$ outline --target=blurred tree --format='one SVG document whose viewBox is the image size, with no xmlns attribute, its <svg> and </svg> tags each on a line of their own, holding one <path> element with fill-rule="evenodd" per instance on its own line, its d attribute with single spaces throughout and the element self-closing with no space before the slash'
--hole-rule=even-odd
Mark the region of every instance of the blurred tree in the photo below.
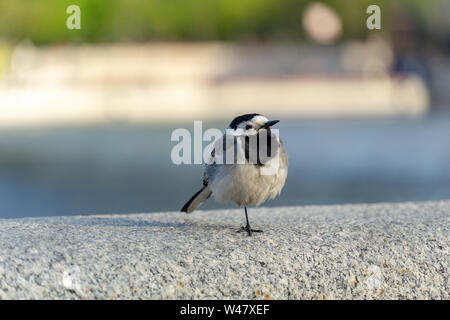
<svg viewBox="0 0 450 320">
<path fill-rule="evenodd" d="M 220 40 L 304 40 L 301 19 L 304 8 L 313 1 L 307 0 L 126 0 L 4 0 L 0 0 L 0 37 L 10 41 L 16 41 L 29 37 L 34 43 L 43 44 L 67 42 L 77 43 L 82 42 L 95 42 L 170 40 L 185 41 Z M 342 20 L 344 32 L 343 39 L 365 37 L 368 32 L 365 22 L 367 17 L 366 9 L 374 0 L 323 0 L 322 2 L 334 8 Z M 427 27 L 435 27 L 436 14 L 433 10 L 433 4 L 439 4 L 440 0 L 423 1 L 419 0 L 395 0 L 401 6 L 412 7 L 423 17 Z M 72 4 L 80 6 L 82 13 L 82 30 L 67 30 L 65 23 L 67 18 L 66 7 Z M 382 33 L 389 32 L 389 11 L 386 7 L 390 1 L 384 0 L 376 0 L 376 4 L 380 6 L 382 11 Z"/>
</svg>

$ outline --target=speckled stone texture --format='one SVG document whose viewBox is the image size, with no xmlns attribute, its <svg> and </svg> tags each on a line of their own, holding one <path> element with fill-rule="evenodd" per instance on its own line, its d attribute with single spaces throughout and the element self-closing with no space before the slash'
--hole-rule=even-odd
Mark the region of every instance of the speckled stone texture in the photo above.
<svg viewBox="0 0 450 320">
<path fill-rule="evenodd" d="M 199 211 L 189 215 L 177 212 L 123 215 L 71 216 L 0 220 L 0 299 L 449 299 L 449 229 L 450 201 L 439 202 L 360 205 L 263 208 L 249 208 L 249 215 L 252 227 L 265 230 L 250 237 L 244 232 L 236 232 L 244 222 L 244 210 Z"/>
</svg>

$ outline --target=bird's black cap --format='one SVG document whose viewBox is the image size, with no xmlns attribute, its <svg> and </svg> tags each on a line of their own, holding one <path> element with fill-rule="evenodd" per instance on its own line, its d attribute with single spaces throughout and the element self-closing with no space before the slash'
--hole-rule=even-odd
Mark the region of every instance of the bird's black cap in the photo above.
<svg viewBox="0 0 450 320">
<path fill-rule="evenodd" d="M 237 117 L 230 123 L 229 128 L 236 129 L 237 129 L 237 126 L 241 123 L 249 120 L 256 116 L 260 115 L 261 114 L 253 113 L 251 114 L 245 114 Z"/>
</svg>

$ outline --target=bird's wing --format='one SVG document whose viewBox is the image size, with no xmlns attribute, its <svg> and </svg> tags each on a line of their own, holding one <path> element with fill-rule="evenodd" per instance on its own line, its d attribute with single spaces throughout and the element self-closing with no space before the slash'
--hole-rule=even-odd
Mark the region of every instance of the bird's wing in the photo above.
<svg viewBox="0 0 450 320">
<path fill-rule="evenodd" d="M 205 165 L 205 170 L 203 176 L 203 184 L 206 186 L 212 174 L 213 176 L 218 166 L 226 165 L 228 164 L 233 165 L 237 163 L 245 163 L 245 160 L 243 136 L 237 136 L 224 134 L 221 138 L 216 141 L 213 146 L 210 157 Z"/>
<path fill-rule="evenodd" d="M 229 164 L 236 164 L 238 159 L 243 156 L 244 149 L 243 146 L 243 136 L 237 136 L 224 134 L 223 136 L 214 143 L 209 160 L 206 163 L 206 165 Z"/>
</svg>

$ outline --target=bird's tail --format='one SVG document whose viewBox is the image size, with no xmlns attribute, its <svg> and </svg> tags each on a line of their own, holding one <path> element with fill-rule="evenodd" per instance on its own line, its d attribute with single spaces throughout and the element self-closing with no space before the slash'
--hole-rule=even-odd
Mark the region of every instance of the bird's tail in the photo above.
<svg viewBox="0 0 450 320">
<path fill-rule="evenodd" d="M 181 210 L 181 212 L 191 213 L 192 212 L 197 208 L 212 195 L 212 192 L 208 185 L 204 186 L 204 187 L 191 197 L 191 199 L 185 204 Z"/>
</svg>

